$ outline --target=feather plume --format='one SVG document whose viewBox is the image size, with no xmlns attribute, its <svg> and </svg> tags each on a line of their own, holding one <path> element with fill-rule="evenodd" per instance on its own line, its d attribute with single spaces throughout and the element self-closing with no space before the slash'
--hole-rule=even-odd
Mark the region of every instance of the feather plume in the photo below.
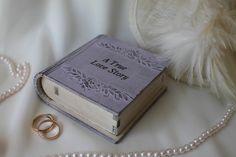
<svg viewBox="0 0 236 157">
<path fill-rule="evenodd" d="M 229 101 L 236 101 L 236 0 L 180 0 L 132 0 L 130 11 L 130 20 L 131 28 L 140 46 L 149 49 L 154 52 L 158 52 L 170 59 L 170 72 L 172 77 L 178 80 L 183 80 L 191 85 L 196 84 L 200 86 L 207 86 L 219 97 Z"/>
</svg>

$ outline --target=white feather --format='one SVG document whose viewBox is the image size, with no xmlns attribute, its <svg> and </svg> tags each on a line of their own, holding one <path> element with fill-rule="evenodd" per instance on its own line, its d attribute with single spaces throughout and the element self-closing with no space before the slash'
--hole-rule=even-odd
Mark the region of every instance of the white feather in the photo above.
<svg viewBox="0 0 236 157">
<path fill-rule="evenodd" d="M 236 101 L 236 0 L 152 0 L 133 0 L 133 5 L 131 8 L 131 23 L 132 29 L 140 45 L 155 52 L 159 52 L 170 59 L 171 66 L 170 67 L 171 75 L 178 80 L 183 80 L 190 84 L 196 84 L 202 86 L 209 86 L 212 92 L 218 96 L 229 101 Z"/>
</svg>

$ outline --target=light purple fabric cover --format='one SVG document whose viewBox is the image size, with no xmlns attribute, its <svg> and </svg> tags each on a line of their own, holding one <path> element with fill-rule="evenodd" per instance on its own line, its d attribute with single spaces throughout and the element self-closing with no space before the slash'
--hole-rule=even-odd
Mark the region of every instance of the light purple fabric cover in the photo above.
<svg viewBox="0 0 236 157">
<path fill-rule="evenodd" d="M 47 75 L 52 79 L 58 82 L 62 85 L 95 102 L 96 102 L 112 112 L 119 113 L 130 103 L 135 99 L 138 94 L 156 77 L 166 68 L 166 61 L 155 57 L 150 53 L 139 48 L 131 46 L 123 42 L 107 36 L 102 35 L 97 37 L 94 41 L 84 49 L 80 49 L 72 55 L 69 55 L 63 62 L 52 69 Z"/>
</svg>

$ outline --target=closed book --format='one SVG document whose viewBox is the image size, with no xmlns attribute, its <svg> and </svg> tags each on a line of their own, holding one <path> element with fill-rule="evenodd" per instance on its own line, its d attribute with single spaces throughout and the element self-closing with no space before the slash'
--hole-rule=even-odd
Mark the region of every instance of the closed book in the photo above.
<svg viewBox="0 0 236 157">
<path fill-rule="evenodd" d="M 166 89 L 165 82 L 165 71 L 167 63 L 164 59 L 153 55 L 149 52 L 137 47 L 131 46 L 124 42 L 105 35 L 101 35 L 71 53 L 56 63 L 36 75 L 34 81 L 37 93 L 47 104 L 79 122 L 91 130 L 115 143 L 119 141 L 145 112 Z"/>
</svg>

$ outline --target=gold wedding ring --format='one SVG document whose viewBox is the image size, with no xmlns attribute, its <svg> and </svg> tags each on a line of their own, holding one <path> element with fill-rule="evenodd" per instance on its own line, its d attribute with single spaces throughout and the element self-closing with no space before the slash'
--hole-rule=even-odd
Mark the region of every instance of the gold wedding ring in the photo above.
<svg viewBox="0 0 236 157">
<path fill-rule="evenodd" d="M 54 123 L 52 123 L 52 125 L 45 127 L 47 128 L 41 129 L 40 130 L 40 126 L 43 124 L 41 123 L 40 122 L 47 119 L 54 121 L 52 120 L 55 120 L 55 117 L 53 115 L 49 114 L 42 114 L 34 118 L 32 125 L 32 129 L 37 132 L 43 131 L 44 132 L 50 131 L 53 127 Z"/>
<path fill-rule="evenodd" d="M 52 130 L 48 131 L 40 131 L 38 132 L 41 137 L 47 140 L 53 140 L 58 138 L 60 134 L 60 128 L 57 122 L 55 121 L 54 121 L 47 119 L 48 120 L 44 120 L 39 124 L 48 123 L 46 122 L 51 122 L 55 125 L 52 126 L 54 126 Z"/>
<path fill-rule="evenodd" d="M 56 120 L 56 119 L 53 115 L 49 114 L 41 114 L 34 118 L 32 124 L 32 129 L 40 135 L 40 137 L 41 137 L 48 140 L 52 140 L 57 139 L 60 135 L 60 127 Z"/>
</svg>

